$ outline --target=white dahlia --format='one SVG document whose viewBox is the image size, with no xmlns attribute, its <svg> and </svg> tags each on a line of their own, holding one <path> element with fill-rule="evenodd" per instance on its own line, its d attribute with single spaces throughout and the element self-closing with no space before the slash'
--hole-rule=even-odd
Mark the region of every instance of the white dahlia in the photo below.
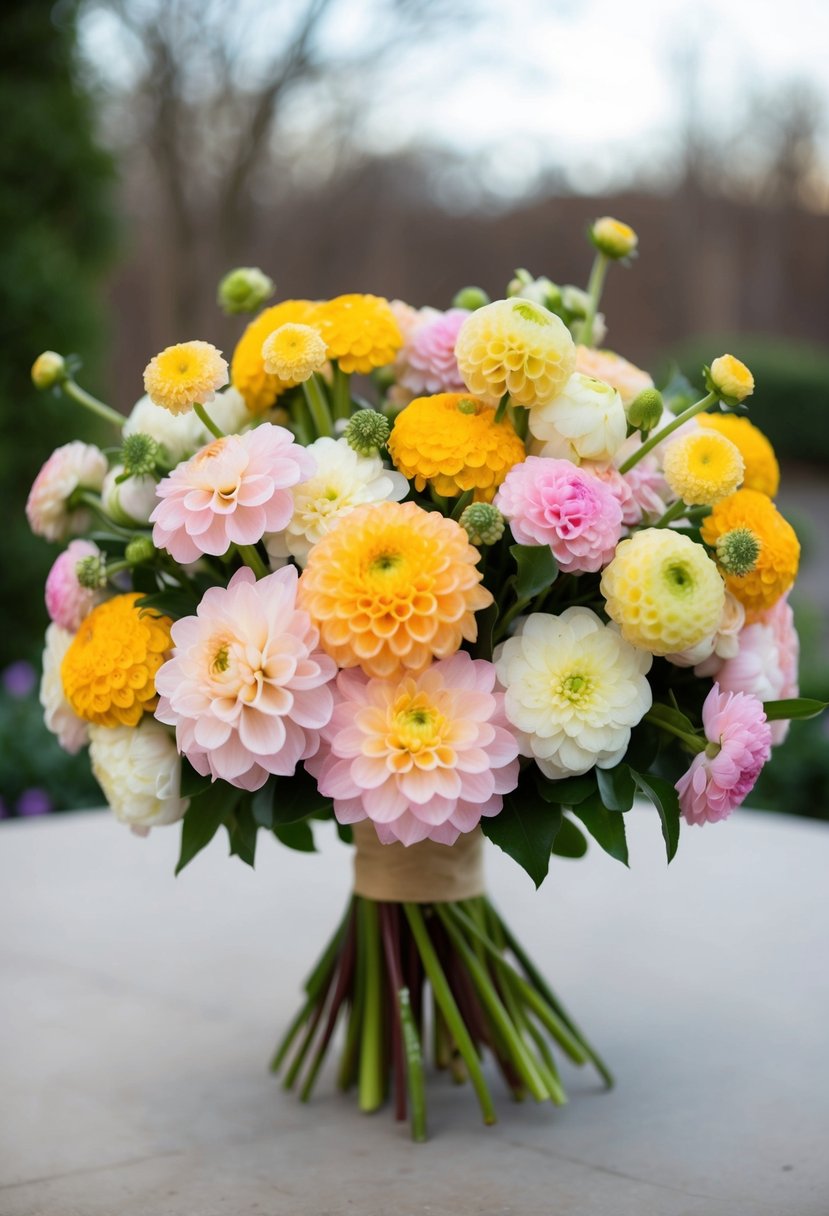
<svg viewBox="0 0 829 1216">
<path fill-rule="evenodd" d="M 88 742 L 88 724 L 72 710 L 65 695 L 61 677 L 61 666 L 65 655 L 75 635 L 55 623 L 51 623 L 46 630 L 44 651 L 42 661 L 42 676 L 39 693 L 40 702 L 44 710 L 44 721 L 48 730 L 55 735 L 62 750 L 75 755 Z"/>
<path fill-rule="evenodd" d="M 107 727 L 93 725 L 89 728 L 91 768 L 115 817 L 139 835 L 146 835 L 151 827 L 173 824 L 182 818 L 188 806 L 188 799 L 182 799 L 180 791 L 181 763 L 173 738 L 166 728 L 147 717 L 138 728 L 125 726 Z"/>
<path fill-rule="evenodd" d="M 607 383 L 576 371 L 571 375 L 559 395 L 551 401 L 532 410 L 529 416 L 529 428 L 532 435 L 545 444 L 538 454 L 572 461 L 578 464 L 583 460 L 610 462 L 624 442 L 627 434 L 627 421 L 620 394 Z"/>
</svg>

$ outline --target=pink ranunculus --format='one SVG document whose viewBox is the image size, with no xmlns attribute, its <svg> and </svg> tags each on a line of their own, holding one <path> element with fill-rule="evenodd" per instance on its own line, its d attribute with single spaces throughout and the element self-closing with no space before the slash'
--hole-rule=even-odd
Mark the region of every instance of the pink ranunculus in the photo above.
<svg viewBox="0 0 829 1216">
<path fill-rule="evenodd" d="M 625 523 L 629 525 L 641 523 L 648 520 L 652 522 L 661 517 L 674 497 L 660 469 L 657 457 L 650 453 L 622 475 L 632 493 L 632 501 L 625 509 Z"/>
<path fill-rule="evenodd" d="M 321 793 L 333 798 L 335 813 L 341 824 L 371 819 L 383 844 L 397 841 L 409 845 L 427 838 L 449 845 L 478 825 L 482 816 L 493 816 L 502 809 L 503 795 L 514 789 L 519 778 L 518 743 L 503 713 L 503 693 L 495 689 L 495 667 L 485 660 L 474 660 L 464 651 L 434 663 L 420 675 L 391 680 L 369 678 L 358 669 L 341 671 L 337 680 L 336 707 L 318 753 L 305 765 L 317 778 Z"/>
<path fill-rule="evenodd" d="M 102 598 L 102 592 L 81 586 L 76 573 L 78 562 L 87 557 L 101 557 L 101 551 L 93 542 L 81 539 L 71 541 L 66 550 L 57 557 L 47 577 L 45 587 L 45 602 L 50 619 L 62 628 L 72 633 L 76 632 L 84 619 Z"/>
<path fill-rule="evenodd" d="M 258 581 L 247 567 L 236 572 L 226 587 L 212 587 L 204 594 L 196 615 L 180 619 L 172 626 L 173 656 L 156 673 L 156 687 L 160 696 L 155 718 L 175 727 L 178 747 L 198 772 L 246 790 L 260 789 L 270 774 L 288 776 L 319 747 L 320 730 L 329 722 L 333 708 L 331 683 L 337 671 L 334 661 L 319 649 L 319 635 L 306 612 L 296 608 L 297 570 L 290 565 Z"/>
<path fill-rule="evenodd" d="M 615 466 L 603 463 L 583 462 L 580 466 L 583 471 L 595 477 L 606 485 L 617 499 L 622 510 L 622 523 L 627 527 L 637 524 L 642 520 L 642 511 L 635 499 L 633 489 L 626 477 L 621 474 Z"/>
<path fill-rule="evenodd" d="M 265 533 L 279 532 L 287 526 L 293 511 L 293 497 L 288 489 L 312 476 L 316 466 L 312 456 L 296 443 L 288 430 L 265 422 L 249 432 L 214 440 L 160 482 L 156 491 L 160 500 L 149 520 L 154 523 L 153 542 L 159 548 L 164 548 L 179 562 L 190 563 L 204 554 L 222 556 L 233 542 L 244 546 L 257 543 Z"/>
<path fill-rule="evenodd" d="M 494 503 L 508 520 L 515 540 L 524 544 L 549 545 L 561 569 L 566 572 L 596 572 L 612 560 L 622 532 L 622 508 L 612 489 L 601 480 L 563 459 L 531 456 L 511 469 L 496 495 Z"/>
<path fill-rule="evenodd" d="M 763 766 L 769 758 L 772 740 L 771 729 L 760 701 L 750 694 L 725 692 L 715 683 L 705 700 L 702 713 L 704 730 L 710 746 L 695 757 L 688 770 L 676 784 L 682 814 L 689 824 L 716 822 L 728 817 L 744 800 L 755 784 Z"/>
<path fill-rule="evenodd" d="M 402 370 L 399 376 L 400 385 L 415 393 L 465 392 L 465 385 L 459 370 L 455 353 L 455 344 L 461 327 L 470 314 L 466 309 L 453 308 L 444 313 L 439 312 L 425 318 L 413 328 L 401 352 Z"/>
<path fill-rule="evenodd" d="M 64 541 L 70 534 L 83 532 L 90 523 L 90 511 L 82 506 L 70 509 L 70 501 L 76 490 L 100 491 L 108 468 L 106 457 L 96 446 L 77 441 L 73 441 L 56 449 L 42 467 L 33 484 L 26 503 L 26 514 L 30 527 L 35 534 L 51 541 Z"/>
</svg>

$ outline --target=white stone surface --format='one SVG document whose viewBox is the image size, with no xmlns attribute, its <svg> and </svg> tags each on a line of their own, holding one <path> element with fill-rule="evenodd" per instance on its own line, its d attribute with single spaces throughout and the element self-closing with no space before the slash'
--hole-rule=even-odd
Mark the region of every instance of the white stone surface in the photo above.
<svg viewBox="0 0 829 1216">
<path fill-rule="evenodd" d="M 493 849 L 488 861 L 492 893 L 569 1007 L 617 1072 L 618 1087 L 607 1095 L 586 1072 L 564 1069 L 571 1102 L 561 1110 L 511 1103 L 493 1074 L 500 1123 L 483 1128 L 471 1091 L 432 1077 L 429 1094 L 431 1141 L 417 1147 L 387 1110 L 368 1118 L 334 1090 L 329 1069 L 310 1105 L 302 1106 L 264 1068 L 272 1044 L 294 1009 L 300 980 L 341 911 L 349 883 L 349 854 L 328 829 L 319 830 L 322 856 L 295 855 L 262 838 L 256 873 L 229 859 L 219 839 L 177 880 L 172 875 L 179 832 L 165 828 L 138 840 L 103 813 L 12 823 L 0 827 L 3 974 L 0 1209 L 3 1216 L 545 1216 L 822 1216 L 829 1214 L 829 979 L 827 975 L 829 832 L 821 825 L 741 811 L 727 824 L 685 832 L 677 861 L 666 869 L 656 814 L 640 809 L 630 815 L 631 873 L 593 848 L 583 862 L 556 861 L 539 895 L 520 871 Z"/>
</svg>

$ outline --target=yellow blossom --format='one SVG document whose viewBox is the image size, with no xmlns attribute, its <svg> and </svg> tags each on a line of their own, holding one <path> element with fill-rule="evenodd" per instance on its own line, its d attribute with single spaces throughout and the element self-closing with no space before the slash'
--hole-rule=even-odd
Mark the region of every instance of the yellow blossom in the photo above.
<svg viewBox="0 0 829 1216">
<path fill-rule="evenodd" d="M 308 380 L 310 376 L 324 367 L 326 360 L 326 346 L 318 330 L 310 326 L 297 323 L 287 323 L 268 335 L 261 347 L 265 372 L 278 377 L 282 381 L 297 384 Z"/>
<path fill-rule="evenodd" d="M 729 574 L 725 578 L 728 589 L 744 605 L 748 622 L 755 620 L 774 605 L 792 586 L 797 575 L 800 553 L 800 545 L 794 530 L 766 495 L 752 489 L 741 489 L 715 505 L 701 526 L 701 535 L 704 542 L 714 549 L 722 536 L 737 529 L 747 529 L 758 539 L 760 548 L 756 563 L 749 573 L 743 575 Z"/>
<path fill-rule="evenodd" d="M 197 403 L 203 405 L 212 400 L 216 391 L 228 383 L 228 365 L 214 346 L 204 341 L 195 340 L 167 347 L 150 361 L 144 371 L 144 388 L 153 404 L 166 408 L 172 415 L 188 412 Z"/>
<path fill-rule="evenodd" d="M 596 220 L 591 227 L 590 236 L 593 243 L 602 253 L 615 260 L 629 256 L 635 251 L 638 244 L 638 237 L 635 231 L 629 225 L 610 216 L 605 216 Z"/>
<path fill-rule="evenodd" d="M 772 498 L 776 497 L 780 480 L 780 470 L 773 448 L 768 439 L 749 419 L 732 414 L 722 413 L 712 414 L 704 413 L 697 416 L 697 421 L 700 426 L 713 430 L 725 436 L 738 448 L 743 458 L 745 469 L 742 488 L 756 490 Z"/>
<path fill-rule="evenodd" d="M 542 306 L 526 299 L 514 297 L 487 305 L 472 313 L 460 329 L 455 349 L 460 374 L 471 393 L 496 404 L 507 392 L 515 404 L 529 407 L 550 402 L 562 391 L 575 367 L 576 351 L 570 331 L 560 318 Z"/>
<path fill-rule="evenodd" d="M 689 505 L 710 505 L 732 493 L 741 483 L 744 472 L 743 459 L 736 445 L 724 436 L 715 432 L 696 429 L 690 433 L 675 439 L 666 446 L 663 465 L 665 479 L 675 496 Z"/>
<path fill-rule="evenodd" d="M 265 341 L 271 333 L 289 322 L 313 326 L 317 305 L 309 300 L 286 300 L 263 311 L 249 323 L 238 342 L 231 361 L 231 381 L 242 396 L 251 413 L 260 414 L 272 407 L 279 396 L 294 384 L 266 371 L 262 351 Z"/>
<path fill-rule="evenodd" d="M 713 360 L 707 377 L 711 388 L 726 403 L 732 404 L 741 402 L 753 393 L 755 385 L 753 375 L 747 366 L 731 354 L 725 354 Z"/>
<path fill-rule="evenodd" d="M 376 368 L 389 365 L 404 342 L 392 309 L 386 299 L 368 294 L 346 294 L 320 304 L 313 324 L 317 325 L 327 346 L 329 358 L 337 361 L 343 372 L 367 374 Z"/>
</svg>

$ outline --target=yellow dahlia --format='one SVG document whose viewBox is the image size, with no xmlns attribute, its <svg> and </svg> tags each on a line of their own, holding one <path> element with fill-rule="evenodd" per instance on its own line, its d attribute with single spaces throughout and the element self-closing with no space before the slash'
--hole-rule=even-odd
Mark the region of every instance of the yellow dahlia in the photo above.
<svg viewBox="0 0 829 1216">
<path fill-rule="evenodd" d="M 290 323 L 313 325 L 317 305 L 308 300 L 286 300 L 263 311 L 249 323 L 238 342 L 232 357 L 230 372 L 233 385 L 241 394 L 248 408 L 252 413 L 259 414 L 271 407 L 279 396 L 293 384 L 267 372 L 265 366 L 262 348 L 269 335 L 284 325 Z"/>
<path fill-rule="evenodd" d="M 664 477 L 675 496 L 689 505 L 710 505 L 733 493 L 742 482 L 744 471 L 743 459 L 737 446 L 726 437 L 715 432 L 696 429 L 687 434 L 675 439 L 666 446 L 663 463 Z"/>
<path fill-rule="evenodd" d="M 346 294 L 320 304 L 314 324 L 318 326 L 327 347 L 330 358 L 338 361 L 343 372 L 368 374 L 375 368 L 390 364 L 404 342 L 392 309 L 386 299 L 368 294 Z"/>
<path fill-rule="evenodd" d="M 361 506 L 342 519 L 311 551 L 299 583 L 299 605 L 308 612 L 320 632 L 322 648 L 343 668 L 359 666 L 370 676 L 391 677 L 407 670 L 420 672 L 435 658 L 443 659 L 457 652 L 464 639 L 474 641 L 478 633 L 474 613 L 492 603 L 491 593 L 480 585 L 481 575 L 476 566 L 479 556 L 462 526 L 436 512 L 428 512 L 413 503 L 385 502 Z"/>
<path fill-rule="evenodd" d="M 575 368 L 575 347 L 569 330 L 559 317 L 532 301 L 516 297 L 494 302 L 473 312 L 462 326 L 457 339 L 455 351 L 461 376 L 471 392 L 489 401 L 498 402 L 507 392 L 514 403 L 528 407 L 549 402 L 561 392 Z"/>
<path fill-rule="evenodd" d="M 472 489 L 478 501 L 490 501 L 512 466 L 526 459 L 524 445 L 508 419 L 495 423 L 495 412 L 491 406 L 464 394 L 448 393 L 414 399 L 398 416 L 388 442 L 389 451 L 396 467 L 422 491 L 428 483 L 441 495 L 452 498 Z"/>
<path fill-rule="evenodd" d="M 284 382 L 297 384 L 305 381 L 316 372 L 322 369 L 326 361 L 326 346 L 318 330 L 310 326 L 297 323 L 286 323 L 270 334 L 263 343 L 262 352 L 264 367 L 267 374 L 276 376 Z"/>
<path fill-rule="evenodd" d="M 144 369 L 144 388 L 152 402 L 174 414 L 181 414 L 190 410 L 195 403 L 203 405 L 212 400 L 216 391 L 228 383 L 228 365 L 218 350 L 207 342 L 195 340 L 168 347 L 153 358 Z"/>
<path fill-rule="evenodd" d="M 724 413 L 712 414 L 702 413 L 697 418 L 699 425 L 724 435 L 740 450 L 745 466 L 742 488 L 756 490 L 774 499 L 779 487 L 780 470 L 772 445 L 763 432 L 746 418 Z"/>
<path fill-rule="evenodd" d="M 800 545 L 794 530 L 766 495 L 751 489 L 741 489 L 715 505 L 701 527 L 702 540 L 709 546 L 716 547 L 719 537 L 736 529 L 747 529 L 755 535 L 761 546 L 754 568 L 745 575 L 727 574 L 726 586 L 745 607 L 748 622 L 755 620 L 774 605 L 791 587 L 797 575 L 800 552 Z"/>
<path fill-rule="evenodd" d="M 157 703 L 155 676 L 171 647 L 171 619 L 137 608 L 138 592 L 117 596 L 99 605 L 85 618 L 62 662 L 61 677 L 67 700 L 78 717 L 101 726 L 136 726 L 144 713 L 152 711 Z"/>
<path fill-rule="evenodd" d="M 608 614 L 620 627 L 622 636 L 629 642 L 656 655 L 671 654 L 686 650 L 716 632 L 725 603 L 725 587 L 719 571 L 703 547 L 686 536 L 666 528 L 651 528 L 637 532 L 619 544 L 614 558 L 602 575 L 601 588 Z"/>
</svg>

